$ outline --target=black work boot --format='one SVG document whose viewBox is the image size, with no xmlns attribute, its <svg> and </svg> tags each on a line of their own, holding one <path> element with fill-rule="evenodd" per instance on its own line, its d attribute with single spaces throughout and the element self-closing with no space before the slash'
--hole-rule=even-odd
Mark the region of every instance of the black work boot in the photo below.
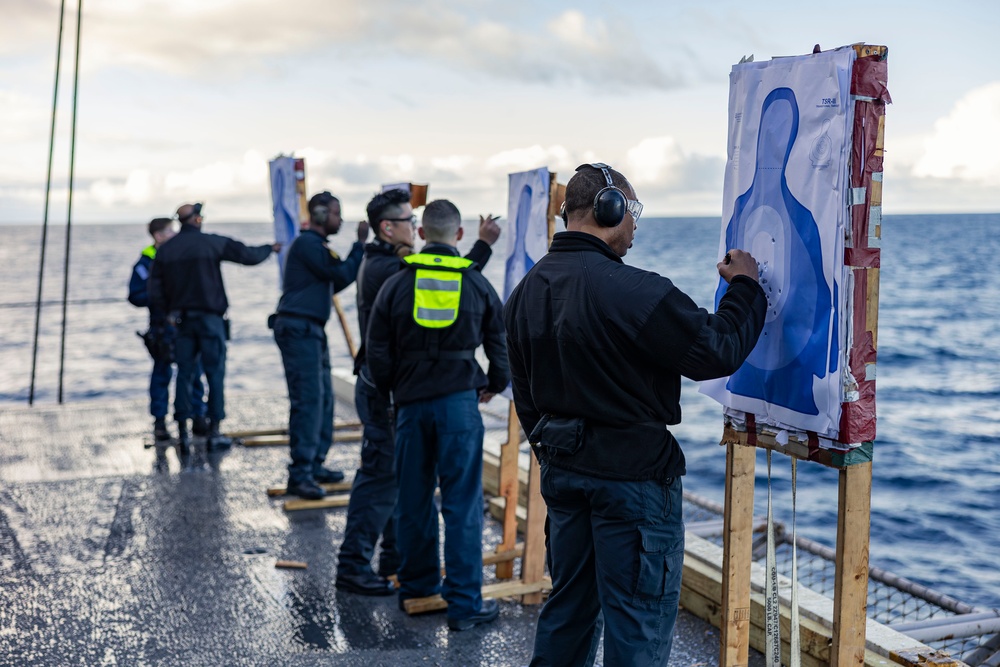
<svg viewBox="0 0 1000 667">
<path fill-rule="evenodd" d="M 155 440 L 160 441 L 165 441 L 170 439 L 170 435 L 166 425 L 164 418 L 156 418 L 154 421 L 154 426 L 153 431 Z"/>
<path fill-rule="evenodd" d="M 232 440 L 221 434 L 219 427 L 219 422 L 211 419 L 206 437 L 206 450 L 211 451 L 227 449 L 232 445 Z"/>
<path fill-rule="evenodd" d="M 468 630 L 478 625 L 490 623 L 496 620 L 499 614 L 499 603 L 494 599 L 482 599 L 481 610 L 468 617 L 461 619 L 454 619 L 449 617 L 447 623 L 450 629 L 456 631 L 463 631 Z"/>
<path fill-rule="evenodd" d="M 397 573 L 401 562 L 400 556 L 397 550 L 394 548 L 387 550 L 383 548 L 380 555 L 377 574 L 385 579 Z"/>
<path fill-rule="evenodd" d="M 186 420 L 177 420 L 178 428 L 177 453 L 183 467 L 190 459 L 190 437 L 188 432 Z"/>
<path fill-rule="evenodd" d="M 203 415 L 201 416 L 195 416 L 192 420 L 192 433 L 196 436 L 204 436 L 208 435 L 210 427 L 209 419 Z"/>
<path fill-rule="evenodd" d="M 332 484 L 341 482 L 344 480 L 345 476 L 343 472 L 339 470 L 330 469 L 319 465 L 314 471 L 314 480 L 321 484 Z"/>
<path fill-rule="evenodd" d="M 318 485 L 313 479 L 307 479 L 297 482 L 289 480 L 286 489 L 287 495 L 294 495 L 307 500 L 318 500 L 324 498 L 326 494 L 323 488 Z"/>
<path fill-rule="evenodd" d="M 365 596 L 385 596 L 394 595 L 396 591 L 394 584 L 390 581 L 376 574 L 369 569 L 356 573 L 338 572 L 335 583 L 337 589 Z"/>
</svg>

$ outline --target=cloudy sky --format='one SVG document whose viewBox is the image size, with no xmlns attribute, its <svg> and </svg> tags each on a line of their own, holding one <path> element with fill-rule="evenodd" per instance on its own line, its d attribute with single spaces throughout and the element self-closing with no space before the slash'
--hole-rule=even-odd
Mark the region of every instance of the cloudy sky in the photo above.
<svg viewBox="0 0 1000 667">
<path fill-rule="evenodd" d="M 546 165 L 566 181 L 577 163 L 603 159 L 629 175 L 651 215 L 720 215 L 725 153 L 729 70 L 745 54 L 759 60 L 859 42 L 889 45 L 890 105 L 887 118 L 884 202 L 885 213 L 1000 211 L 1000 39 L 1000 4 L 992 0 L 889 0 L 861 5 L 793 2 L 670 1 L 432 0 L 84 0 L 74 208 L 74 222 L 126 222 L 171 213 L 182 201 L 203 200 L 213 221 L 270 219 L 267 159 L 284 152 L 306 157 L 308 190 L 330 189 L 343 198 L 347 218 L 360 218 L 367 201 L 383 182 L 430 182 L 432 197 L 451 197 L 467 215 L 506 210 L 506 173 Z M 59 0 L 0 0 L 0 222 L 37 222 L 42 216 L 59 13 Z M 65 221 L 76 1 L 67 0 L 51 221 Z"/>
</svg>

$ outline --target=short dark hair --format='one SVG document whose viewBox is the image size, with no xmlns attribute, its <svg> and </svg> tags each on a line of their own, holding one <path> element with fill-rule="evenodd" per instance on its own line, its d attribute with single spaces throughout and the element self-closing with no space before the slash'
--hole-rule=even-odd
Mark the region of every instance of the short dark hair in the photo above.
<svg viewBox="0 0 1000 667">
<path fill-rule="evenodd" d="M 328 209 L 335 202 L 340 203 L 340 200 L 333 196 L 328 189 L 315 194 L 309 198 L 309 221 L 315 223 L 318 218 L 323 216 L 316 216 L 316 209 L 322 207 Z"/>
<path fill-rule="evenodd" d="M 565 216 L 579 210 L 592 208 L 597 194 L 608 185 L 600 168 L 593 167 L 590 163 L 578 166 L 576 172 L 567 183 L 565 193 Z M 609 167 L 613 185 L 628 194 L 629 183 L 625 176 L 619 172 Z"/>
<path fill-rule="evenodd" d="M 152 219 L 148 224 L 148 233 L 152 236 L 170 226 L 172 222 L 171 218 L 160 217 Z"/>
<path fill-rule="evenodd" d="M 457 232 L 461 225 L 461 215 L 459 209 L 450 201 L 442 199 L 433 201 L 427 204 L 422 215 L 422 225 L 426 239 L 431 242 L 441 242 L 446 241 Z"/>
<path fill-rule="evenodd" d="M 308 203 L 308 208 L 311 213 L 318 206 L 329 207 L 334 202 L 340 202 L 337 198 L 328 191 L 323 191 L 312 196 Z"/>
<path fill-rule="evenodd" d="M 393 189 L 375 195 L 368 204 L 366 210 L 368 218 L 369 224 L 374 227 L 381 220 L 391 217 L 399 217 L 402 213 L 402 205 L 410 202 L 410 194 L 406 191 L 402 189 Z"/>
</svg>

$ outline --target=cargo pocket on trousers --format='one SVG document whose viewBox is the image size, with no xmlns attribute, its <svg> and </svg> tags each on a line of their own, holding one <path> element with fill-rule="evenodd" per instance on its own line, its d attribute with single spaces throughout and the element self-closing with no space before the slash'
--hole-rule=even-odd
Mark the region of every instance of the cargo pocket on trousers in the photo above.
<svg viewBox="0 0 1000 667">
<path fill-rule="evenodd" d="M 634 595 L 635 600 L 649 602 L 662 602 L 667 594 L 674 593 L 680 580 L 684 554 L 683 539 L 679 542 L 671 532 L 664 532 L 664 525 L 638 526 L 640 541 L 639 564 Z"/>
</svg>

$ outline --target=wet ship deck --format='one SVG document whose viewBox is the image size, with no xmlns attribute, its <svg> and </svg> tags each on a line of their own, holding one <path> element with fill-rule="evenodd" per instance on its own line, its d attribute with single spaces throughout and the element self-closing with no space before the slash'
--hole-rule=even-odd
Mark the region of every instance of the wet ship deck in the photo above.
<svg viewBox="0 0 1000 667">
<path fill-rule="evenodd" d="M 234 447 L 227 453 L 207 457 L 203 469 L 180 471 L 173 449 L 166 452 L 167 471 L 157 465 L 155 449 L 144 449 L 150 425 L 143 400 L 9 408 L 0 417 L 0 665 L 496 665 L 526 665 L 529 661 L 538 609 L 505 599 L 498 622 L 462 633 L 449 632 L 440 614 L 409 616 L 397 609 L 395 598 L 365 598 L 335 590 L 336 555 L 344 530 L 346 509 L 284 512 L 280 498 L 267 497 L 266 487 L 284 482 L 286 447 Z M 682 610 L 678 623 L 671 665 L 717 665 L 719 631 Z M 227 430 L 281 427 L 287 419 L 287 400 L 276 395 L 236 395 L 229 398 Z M 332 464 L 351 473 L 358 463 L 358 443 L 337 443 L 331 452 Z M 499 525 L 487 516 L 484 549 L 500 542 Z M 337 419 L 354 419 L 353 406 L 338 400 Z M 305 561 L 308 569 L 278 569 L 276 560 Z M 505 425 L 487 415 L 487 427 L 500 430 Z M 753 653 L 750 664 L 762 664 L 761 656 Z"/>
</svg>

